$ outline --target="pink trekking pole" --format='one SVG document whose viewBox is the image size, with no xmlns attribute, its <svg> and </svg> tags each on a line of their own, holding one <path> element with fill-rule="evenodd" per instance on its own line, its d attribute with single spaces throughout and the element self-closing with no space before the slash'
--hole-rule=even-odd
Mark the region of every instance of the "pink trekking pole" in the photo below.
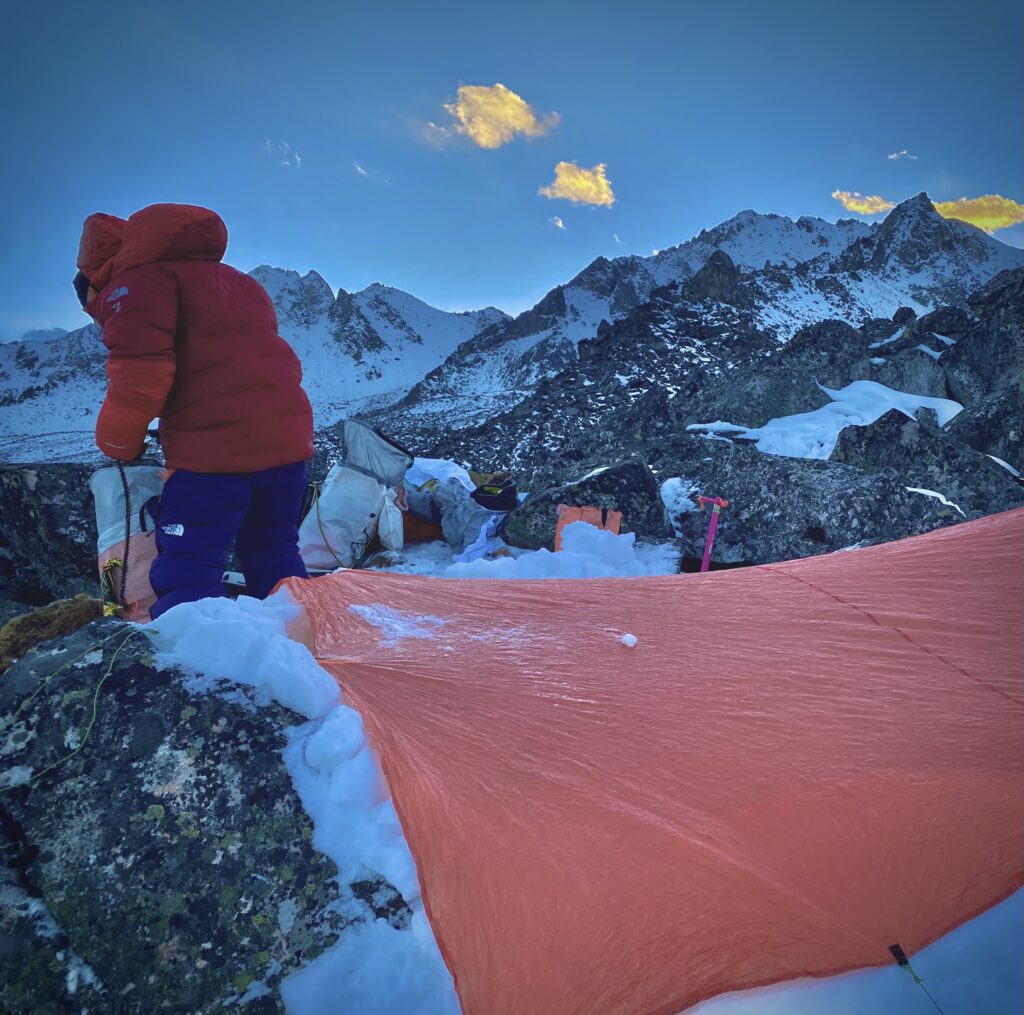
<svg viewBox="0 0 1024 1015">
<path fill-rule="evenodd" d="M 708 572 L 712 548 L 721 510 L 728 506 L 728 501 L 718 497 L 711 498 L 698 495 L 697 499 L 702 512 L 707 504 L 713 505 L 706 540 L 704 554 L 700 570 L 702 572 Z"/>
</svg>

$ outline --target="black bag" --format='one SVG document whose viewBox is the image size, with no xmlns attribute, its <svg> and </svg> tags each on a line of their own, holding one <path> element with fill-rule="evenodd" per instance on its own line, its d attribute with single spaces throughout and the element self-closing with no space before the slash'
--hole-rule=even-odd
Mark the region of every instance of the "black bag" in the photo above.
<svg viewBox="0 0 1024 1015">
<path fill-rule="evenodd" d="M 509 512 L 515 509 L 518 503 L 518 494 L 515 482 L 509 477 L 493 483 L 483 484 L 472 491 L 471 496 L 481 507 L 494 512 Z"/>
</svg>

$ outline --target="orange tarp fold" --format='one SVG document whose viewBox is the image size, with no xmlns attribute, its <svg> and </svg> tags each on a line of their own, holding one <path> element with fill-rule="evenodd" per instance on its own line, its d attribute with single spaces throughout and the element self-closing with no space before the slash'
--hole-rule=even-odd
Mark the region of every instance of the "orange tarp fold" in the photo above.
<svg viewBox="0 0 1024 1015">
<path fill-rule="evenodd" d="M 419 874 L 427 912 L 467 1015 L 671 1015 L 719 992 L 890 963 L 893 943 L 911 954 L 1024 884 L 1024 509 L 882 546 L 774 565 L 697 575 L 581 581 L 475 581 L 349 571 L 287 586 L 306 609 L 314 650 L 361 714 L 380 756 Z M 619 641 L 627 631 L 639 640 L 632 649 Z"/>
</svg>

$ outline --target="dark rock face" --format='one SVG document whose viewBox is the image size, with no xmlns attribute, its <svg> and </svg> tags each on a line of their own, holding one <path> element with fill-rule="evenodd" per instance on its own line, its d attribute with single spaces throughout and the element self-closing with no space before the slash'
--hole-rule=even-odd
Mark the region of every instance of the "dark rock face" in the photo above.
<svg viewBox="0 0 1024 1015">
<path fill-rule="evenodd" d="M 728 254 L 721 250 L 715 250 L 694 276 L 684 284 L 683 291 L 686 298 L 694 301 L 711 300 L 736 305 L 742 298 L 739 286 L 740 272 Z"/>
<path fill-rule="evenodd" d="M 679 476 L 697 493 L 725 498 L 730 504 L 721 514 L 711 561 L 718 564 L 763 563 L 813 556 L 856 546 L 891 541 L 961 521 L 960 515 L 933 499 L 906 491 L 904 482 L 892 473 L 867 473 L 846 464 L 766 455 L 749 446 L 692 437 L 684 439 L 663 461 L 662 477 Z M 708 514 L 693 508 L 673 517 L 684 558 L 701 558 L 708 526 Z"/>
<path fill-rule="evenodd" d="M 917 316 L 916 312 L 912 308 L 906 307 L 899 307 L 893 315 L 892 319 L 894 323 L 901 326 L 906 325 L 916 320 Z"/>
<path fill-rule="evenodd" d="M 924 411 L 920 422 L 896 410 L 890 410 L 869 426 L 844 428 L 829 460 L 851 465 L 867 473 L 887 473 L 903 481 L 905 486 L 935 490 L 958 505 L 968 519 L 1017 507 L 1024 503 L 1024 490 L 1005 469 L 928 421 Z"/>
<path fill-rule="evenodd" d="M 917 322 L 916 327 L 921 334 L 933 333 L 945 336 L 956 340 L 965 336 L 972 326 L 971 316 L 961 307 L 942 307 L 921 317 Z"/>
<path fill-rule="evenodd" d="M 869 372 L 865 376 L 897 391 L 909 392 L 930 397 L 948 398 L 947 375 L 940 360 L 914 346 L 907 345 L 907 338 L 880 351 L 883 355 L 873 358 L 883 362 L 872 362 Z"/>
<path fill-rule="evenodd" d="M 1008 463 L 1019 473 L 1024 474 L 1024 406 L 1011 389 L 1004 389 L 969 405 L 945 427 L 946 432 L 980 452 L 997 457 Z"/>
<path fill-rule="evenodd" d="M 0 1010 L 15 1012 L 217 1012 L 243 998 L 249 1011 L 281 1012 L 276 986 L 280 979 L 333 944 L 345 922 L 330 906 L 338 894 L 335 865 L 311 847 L 312 830 L 280 756 L 293 715 L 278 707 L 246 707 L 213 694 L 189 695 L 178 672 L 155 670 L 145 635 L 106 620 L 43 647 L 12 666 L 0 684 L 0 753 L 4 758 L 2 809 L 7 881 L 1 888 L 8 903 L 0 917 Z M 375 883 L 371 897 L 394 899 L 394 891 Z M 403 903 L 389 916 L 398 925 L 409 916 Z"/>
<path fill-rule="evenodd" d="M 617 452 L 604 455 L 605 442 L 614 443 L 627 424 L 634 433 L 633 420 L 625 421 L 630 407 L 657 393 L 678 393 L 677 404 L 683 404 L 683 394 L 706 387 L 710 378 L 758 361 L 776 341 L 755 329 L 745 311 L 727 307 L 700 307 L 680 300 L 677 291 L 667 287 L 657 290 L 654 299 L 603 331 L 602 336 L 580 342 L 578 359 L 558 373 L 541 381 L 528 398 L 480 426 L 443 434 L 430 448 L 428 455 L 455 458 L 486 470 L 511 469 L 517 473 L 522 488 L 537 490 L 548 484 L 550 473 L 570 469 L 578 475 L 587 470 L 578 467 L 600 450 L 600 465 L 627 456 Z M 403 424 L 392 414 L 380 425 Z M 423 439 L 410 434 L 408 442 Z"/>
<path fill-rule="evenodd" d="M 841 321 L 826 321 L 800 330 L 787 345 L 746 369 L 721 376 L 699 393 L 686 407 L 687 423 L 726 421 L 753 427 L 762 426 L 771 419 L 814 410 L 828 403 L 829 398 L 820 387 L 840 388 L 860 377 L 867 377 L 870 367 L 862 335 L 855 329 Z"/>
<path fill-rule="evenodd" d="M 82 592 L 95 593 L 98 588 L 95 515 L 89 485 L 93 466 L 74 464 L 48 464 L 36 466 L 11 466 L 0 468 L 0 610 L 6 602 L 9 616 L 63 597 Z"/>
<path fill-rule="evenodd" d="M 1003 272 L 972 297 L 968 303 L 979 319 L 978 323 L 942 356 L 949 377 L 952 397 L 968 405 L 1001 388 L 1014 392 L 1018 398 L 1024 386 L 1024 270 Z"/>
<path fill-rule="evenodd" d="M 506 540 L 513 545 L 533 549 L 552 548 L 558 504 L 615 509 L 622 512 L 621 532 L 631 531 L 646 539 L 664 539 L 670 537 L 671 532 L 656 479 L 645 463 L 638 459 L 631 459 L 599 470 L 578 480 L 532 494 L 507 520 L 505 530 Z"/>
</svg>

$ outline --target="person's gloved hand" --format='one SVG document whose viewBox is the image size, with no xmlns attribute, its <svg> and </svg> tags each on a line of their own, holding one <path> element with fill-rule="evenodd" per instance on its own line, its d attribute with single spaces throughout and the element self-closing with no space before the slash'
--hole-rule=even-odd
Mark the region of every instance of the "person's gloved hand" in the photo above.
<svg viewBox="0 0 1024 1015">
<path fill-rule="evenodd" d="M 123 454 L 119 450 L 109 445 L 105 452 L 107 457 L 118 463 L 126 465 L 131 464 L 139 464 L 147 460 L 158 461 L 158 451 L 159 445 L 145 438 L 134 454 L 127 450 Z"/>
</svg>

